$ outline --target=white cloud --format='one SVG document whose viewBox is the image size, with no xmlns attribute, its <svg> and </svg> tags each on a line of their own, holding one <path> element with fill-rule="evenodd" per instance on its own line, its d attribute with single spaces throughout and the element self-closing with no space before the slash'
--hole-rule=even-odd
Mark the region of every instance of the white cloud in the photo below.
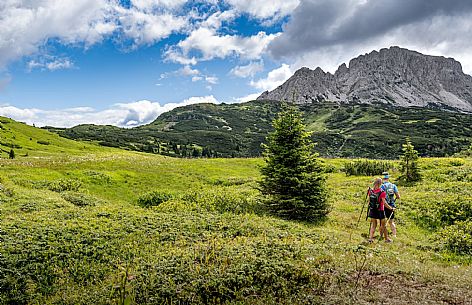
<svg viewBox="0 0 472 305">
<path fill-rule="evenodd" d="M 279 18 L 290 14 L 299 4 L 300 0 L 277 0 L 265 1 L 243 0 L 226 0 L 226 2 L 239 11 L 243 12 L 260 19 Z"/>
<path fill-rule="evenodd" d="M 253 87 L 264 91 L 269 89 L 269 91 L 274 89 L 286 81 L 290 77 L 291 77 L 293 73 L 290 68 L 290 66 L 286 64 L 282 64 L 280 67 L 269 72 L 266 78 L 260 79 L 256 81 L 251 81 L 250 84 Z"/>
<path fill-rule="evenodd" d="M 225 58 L 231 56 L 237 56 L 243 59 L 259 59 L 266 50 L 268 44 L 280 34 L 267 34 L 262 31 L 252 36 L 247 37 L 235 35 L 218 35 L 214 29 L 202 27 L 195 30 L 185 39 L 179 42 L 176 47 L 168 49 L 166 53 L 166 59 L 182 63 L 185 62 L 189 63 L 191 60 L 202 61 L 206 61 L 218 58 Z M 190 60 L 188 54 L 192 51 L 197 51 L 201 54 L 200 58 L 192 57 Z"/>
<path fill-rule="evenodd" d="M 142 10 L 152 10 L 160 7 L 171 8 L 176 8 L 180 7 L 188 1 L 186 0 L 131 0 L 131 4 L 135 7 Z"/>
<path fill-rule="evenodd" d="M 217 30 L 221 28 L 223 22 L 227 22 L 231 21 L 237 17 L 237 13 L 233 10 L 230 10 L 226 11 L 218 11 L 209 16 L 208 18 L 201 23 L 198 27 L 208 28 L 212 29 Z"/>
<path fill-rule="evenodd" d="M 20 108 L 13 106 L 0 106 L 0 115 L 8 117 L 32 125 L 41 126 L 70 127 L 82 124 L 112 125 L 122 127 L 133 127 L 149 123 L 156 119 L 161 114 L 177 107 L 200 103 L 218 103 L 214 96 L 210 95 L 201 97 L 191 97 L 178 103 L 170 103 L 162 105 L 157 102 L 153 102 L 146 100 L 128 103 L 124 103 L 116 104 L 109 108 L 104 110 L 98 110 L 88 107 L 79 107 L 66 109 L 50 110 L 46 110 L 35 108 Z"/>
<path fill-rule="evenodd" d="M 167 77 L 174 76 L 178 76 L 191 77 L 192 82 L 196 82 L 204 80 L 209 84 L 216 84 L 218 83 L 218 79 L 216 76 L 212 76 L 206 75 L 202 73 L 198 69 L 194 69 L 189 66 L 190 65 L 185 65 L 185 66 L 177 70 L 171 72 L 167 72 L 160 75 L 160 79 L 169 78 Z"/>
<path fill-rule="evenodd" d="M 262 92 L 258 92 L 258 93 L 249 94 L 249 95 L 237 98 L 234 98 L 234 100 L 238 103 L 242 103 L 255 100 L 262 94 Z"/>
<path fill-rule="evenodd" d="M 88 47 L 100 42 L 106 37 L 116 32 L 122 34 L 120 38 L 133 40 L 136 45 L 154 43 L 186 28 L 189 23 L 188 16 L 179 16 L 175 9 L 183 5 L 187 1 L 181 0 L 136 0 L 130 8 L 125 8 L 115 0 L 39 0 L 35 1 L 27 0 L 3 0 L 0 6 L 0 68 L 4 67 L 9 63 L 23 57 L 35 54 L 47 45 L 47 40 L 56 39 L 64 45 L 75 45 Z"/>
<path fill-rule="evenodd" d="M 187 65 L 182 68 L 178 70 L 181 75 L 187 76 L 191 76 L 200 75 L 200 71 L 197 69 L 193 69 L 189 66 Z"/>
<path fill-rule="evenodd" d="M 150 44 L 167 37 L 174 32 L 178 32 L 186 26 L 188 21 L 185 17 L 179 16 L 175 16 L 171 13 L 156 13 L 138 10 L 134 8 L 127 9 L 117 6 L 116 9 L 119 15 L 118 19 L 123 33 L 128 37 L 134 40 L 135 45 L 146 44 Z"/>
<path fill-rule="evenodd" d="M 74 68 L 74 64 L 70 59 L 66 58 L 42 58 L 42 59 L 38 61 L 34 60 L 30 60 L 27 64 L 28 70 L 39 69 L 47 70 L 52 71 L 63 69 L 69 69 Z M 48 59 L 52 59 L 50 60 L 48 62 Z"/>
<path fill-rule="evenodd" d="M 88 46 L 101 40 L 103 36 L 113 31 L 117 27 L 111 22 L 107 21 L 106 17 L 110 14 L 112 7 L 107 0 L 84 0 L 80 1 L 70 0 L 54 0 L 22 1 L 9 1 L 0 6 L 0 52 L 0 67 L 5 65 L 9 62 L 34 53 L 50 38 L 56 38 L 67 44 L 83 43 Z"/>
<path fill-rule="evenodd" d="M 217 84 L 218 82 L 218 78 L 214 76 L 205 76 L 205 81 L 210 84 Z"/>
<path fill-rule="evenodd" d="M 233 68 L 229 73 L 233 75 L 242 78 L 252 77 L 259 72 L 263 71 L 264 67 L 264 65 L 262 61 L 258 61 L 260 62 L 250 62 L 249 64 L 242 66 L 237 66 Z"/>
</svg>

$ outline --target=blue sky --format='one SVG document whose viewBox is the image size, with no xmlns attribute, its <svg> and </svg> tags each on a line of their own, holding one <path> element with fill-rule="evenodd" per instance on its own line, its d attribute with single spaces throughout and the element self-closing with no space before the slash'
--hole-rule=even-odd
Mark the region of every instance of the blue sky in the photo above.
<svg viewBox="0 0 472 305">
<path fill-rule="evenodd" d="M 265 90 L 273 90 L 302 66 L 313 68 L 318 66 L 333 73 L 339 65 L 358 55 L 392 45 L 398 45 L 428 54 L 454 57 L 463 64 L 464 72 L 472 73 L 471 37 L 472 29 L 472 6 L 467 1 L 385 0 L 381 2 L 374 0 L 276 0 L 268 1 L 246 0 L 133 0 L 129 1 L 107 0 L 3 0 L 0 4 L 0 114 L 31 124 L 67 127 L 83 123 L 107 124 L 128 127 L 149 123 L 161 113 L 180 105 L 202 102 L 240 102 L 255 98 Z"/>
</svg>

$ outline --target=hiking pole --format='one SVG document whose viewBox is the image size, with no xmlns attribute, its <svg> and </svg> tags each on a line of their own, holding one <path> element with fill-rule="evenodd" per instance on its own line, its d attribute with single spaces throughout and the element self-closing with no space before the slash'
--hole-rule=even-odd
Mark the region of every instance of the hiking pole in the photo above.
<svg viewBox="0 0 472 305">
<path fill-rule="evenodd" d="M 355 229 L 357 229 L 362 215 L 364 208 L 366 202 L 367 204 L 367 200 L 370 190 L 372 189 L 369 187 L 367 192 L 366 199 L 365 198 L 363 205 L 362 204 L 361 214 L 360 212 L 359 217 L 355 227 Z M 350 235 L 350 241 L 352 237 L 352 231 L 353 231 L 351 228 Z"/>
<path fill-rule="evenodd" d="M 363 205 L 362 204 L 362 209 L 357 222 L 356 227 L 356 229 L 360 221 L 361 217 L 362 216 L 365 204 L 366 202 L 367 204 L 367 199 L 369 195 L 369 193 L 371 190 L 371 189 L 369 186 L 366 196 L 366 198 Z"/>
<path fill-rule="evenodd" d="M 388 232 L 387 226 L 391 218 L 394 213 L 394 210 L 392 210 L 392 212 L 388 218 L 385 224 L 384 230 Z M 380 235 L 383 236 L 381 235 L 385 232 L 383 231 L 382 230 Z"/>
</svg>

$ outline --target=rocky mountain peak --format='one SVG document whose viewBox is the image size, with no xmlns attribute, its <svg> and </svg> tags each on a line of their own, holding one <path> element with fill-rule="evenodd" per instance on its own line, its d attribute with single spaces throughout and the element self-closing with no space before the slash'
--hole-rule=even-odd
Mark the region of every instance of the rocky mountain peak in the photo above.
<svg viewBox="0 0 472 305">
<path fill-rule="evenodd" d="M 472 76 L 463 73 L 461 64 L 452 58 L 426 55 L 414 51 L 394 46 L 359 56 L 350 60 L 348 67 L 344 62 L 334 74 L 324 71 L 319 67 L 314 70 L 304 67 L 298 70 L 283 84 L 271 92 L 265 92 L 257 99 L 284 100 L 293 100 L 297 103 L 310 103 L 328 100 L 343 103 L 357 102 L 370 104 L 375 103 L 385 103 L 403 107 L 435 105 L 446 108 L 453 108 L 458 110 L 472 112 Z"/>
</svg>

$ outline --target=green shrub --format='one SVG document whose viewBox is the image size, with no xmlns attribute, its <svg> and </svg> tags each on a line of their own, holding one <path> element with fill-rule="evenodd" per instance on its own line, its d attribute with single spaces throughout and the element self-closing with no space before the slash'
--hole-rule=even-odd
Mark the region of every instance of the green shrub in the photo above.
<svg viewBox="0 0 472 305">
<path fill-rule="evenodd" d="M 164 202 L 165 202 L 174 198 L 174 195 L 170 193 L 157 190 L 156 191 L 152 191 L 144 194 L 139 197 L 138 200 L 138 205 L 145 207 L 157 206 Z"/>
<path fill-rule="evenodd" d="M 388 171 L 394 168 L 394 163 L 389 161 L 382 161 L 363 159 L 355 160 L 351 162 L 345 163 L 343 170 L 347 176 L 352 176 L 350 175 L 359 176 L 363 175 L 366 176 L 372 176 L 381 175 L 382 172 Z"/>
<path fill-rule="evenodd" d="M 48 187 L 49 190 L 57 192 L 72 191 L 79 191 L 82 185 L 80 181 L 72 179 L 60 179 L 55 181 L 54 181 L 49 184 Z"/>
<path fill-rule="evenodd" d="M 50 142 L 42 140 L 38 140 L 37 143 L 43 145 L 49 145 L 50 143 Z"/>
<path fill-rule="evenodd" d="M 61 192 L 61 197 L 65 200 L 75 205 L 76 206 L 82 207 L 89 206 L 95 206 L 97 201 L 97 199 L 93 197 L 89 196 L 85 194 L 74 192 L 63 192 L 62 194 Z"/>
<path fill-rule="evenodd" d="M 452 197 L 432 198 L 425 199 L 427 202 L 422 201 L 414 204 L 412 208 L 416 211 L 417 218 L 426 228 L 435 229 L 455 224 L 456 222 L 465 221 L 472 219 L 472 201 L 467 197 L 460 195 Z"/>
<path fill-rule="evenodd" d="M 111 178 L 108 174 L 90 170 L 89 170 L 82 172 L 95 184 L 107 184 L 112 182 L 112 176 Z"/>
<path fill-rule="evenodd" d="M 258 213 L 262 211 L 262 205 L 257 199 L 255 190 L 249 190 L 233 189 L 229 187 L 215 187 L 204 190 L 192 191 L 186 193 L 180 198 L 186 205 L 194 209 L 201 209 L 206 211 L 223 213 L 228 212 L 237 214 L 252 213 Z"/>
<path fill-rule="evenodd" d="M 468 255 L 472 255 L 472 224 L 469 219 L 468 221 L 460 221 L 453 225 L 447 227 L 441 230 L 438 234 L 438 240 L 443 248 L 456 253 Z"/>
</svg>

